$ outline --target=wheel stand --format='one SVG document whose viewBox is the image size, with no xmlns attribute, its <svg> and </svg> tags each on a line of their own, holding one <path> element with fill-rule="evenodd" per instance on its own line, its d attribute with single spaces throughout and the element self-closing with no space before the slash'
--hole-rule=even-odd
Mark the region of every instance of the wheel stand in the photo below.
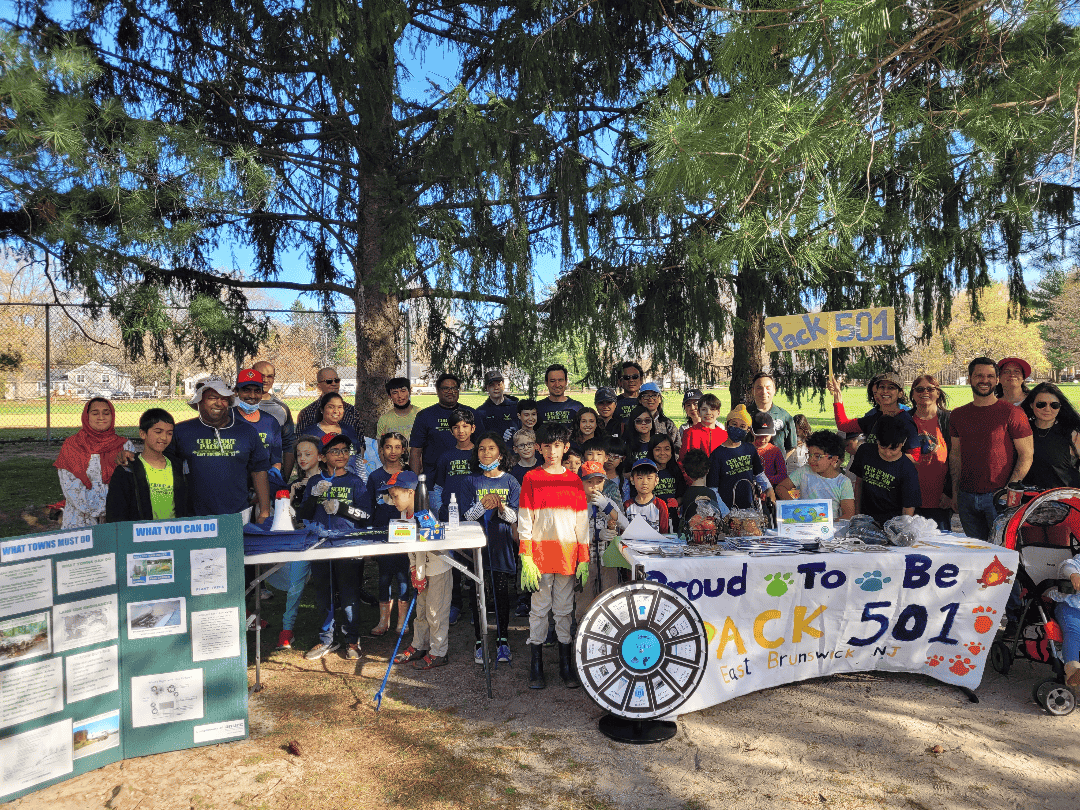
<svg viewBox="0 0 1080 810">
<path fill-rule="evenodd" d="M 617 716 L 611 713 L 607 713 L 601 717 L 598 723 L 599 730 L 606 736 L 617 742 L 632 744 L 648 744 L 666 741 L 674 737 L 677 732 L 677 723 L 673 721 L 659 720 L 635 720 Z"/>
</svg>

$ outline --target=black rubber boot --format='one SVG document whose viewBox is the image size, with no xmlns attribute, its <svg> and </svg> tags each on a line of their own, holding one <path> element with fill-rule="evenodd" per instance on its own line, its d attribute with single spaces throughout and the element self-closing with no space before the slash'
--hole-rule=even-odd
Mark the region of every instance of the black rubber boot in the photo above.
<svg viewBox="0 0 1080 810">
<path fill-rule="evenodd" d="M 559 644 L 560 672 L 561 677 L 567 688 L 579 688 L 581 684 L 578 678 L 575 665 L 572 656 L 572 645 L 569 643 L 560 643 Z"/>
<path fill-rule="evenodd" d="M 542 689 L 546 688 L 546 683 L 543 671 L 543 645 L 530 645 L 531 649 L 531 658 L 529 688 L 534 689 Z"/>
</svg>

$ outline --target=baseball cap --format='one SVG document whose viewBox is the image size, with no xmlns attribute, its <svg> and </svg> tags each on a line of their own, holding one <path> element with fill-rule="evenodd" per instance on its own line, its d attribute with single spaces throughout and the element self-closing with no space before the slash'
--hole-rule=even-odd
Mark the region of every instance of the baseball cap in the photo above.
<svg viewBox="0 0 1080 810">
<path fill-rule="evenodd" d="M 699 401 L 703 395 L 701 389 L 691 388 L 684 393 L 683 401 L 683 405 L 693 401 Z"/>
<path fill-rule="evenodd" d="M 662 394 L 660 387 L 654 382 L 649 382 L 644 384 L 643 384 L 639 390 L 639 397 L 645 393 L 651 393 Z"/>
<path fill-rule="evenodd" d="M 196 409 L 206 389 L 213 390 L 222 396 L 230 399 L 230 405 L 235 395 L 233 391 L 221 377 L 213 375 L 197 382 L 194 393 L 188 401 L 189 405 Z"/>
<path fill-rule="evenodd" d="M 588 461 L 583 463 L 578 473 L 582 479 L 586 479 L 596 477 L 607 477 L 603 466 L 600 462 L 594 461 Z"/>
<path fill-rule="evenodd" d="M 251 368 L 241 369 L 237 376 L 236 386 L 237 390 L 248 385 L 254 385 L 263 386 L 264 382 L 262 374 L 256 370 Z"/>
<path fill-rule="evenodd" d="M 648 468 L 654 471 L 659 470 L 656 462 L 649 458 L 645 457 L 637 460 L 633 463 L 631 471 L 641 468 Z"/>
<path fill-rule="evenodd" d="M 352 445 L 352 441 L 346 435 L 339 433 L 328 433 L 323 436 L 321 441 L 324 451 L 337 444 L 344 444 L 351 449 Z"/>
<path fill-rule="evenodd" d="M 753 431 L 755 435 L 775 435 L 776 432 L 773 419 L 769 413 L 760 411 L 753 415 L 752 420 Z"/>
<path fill-rule="evenodd" d="M 725 420 L 725 424 L 734 418 L 750 428 L 753 424 L 752 419 L 744 404 L 741 403 L 730 411 Z"/>
<path fill-rule="evenodd" d="M 493 369 L 486 372 L 484 378 L 484 385 L 485 387 L 495 381 L 504 381 L 504 377 L 501 371 L 497 369 Z"/>
<path fill-rule="evenodd" d="M 1007 357 L 998 361 L 997 365 L 999 373 L 1003 366 L 1008 363 L 1014 363 L 1020 366 L 1021 369 L 1025 378 L 1031 375 L 1031 366 L 1027 362 L 1020 358 L 1016 357 Z"/>
<path fill-rule="evenodd" d="M 882 382 L 887 382 L 895 386 L 902 391 L 903 387 L 900 376 L 893 372 L 885 372 L 874 377 L 874 383 L 875 385 Z"/>
<path fill-rule="evenodd" d="M 418 478 L 417 474 L 407 470 L 403 470 L 396 473 L 378 487 L 378 492 L 388 491 L 392 487 L 397 487 L 405 489 L 416 489 L 418 482 Z"/>
<path fill-rule="evenodd" d="M 602 387 L 597 389 L 594 398 L 594 403 L 609 402 L 617 402 L 618 397 L 614 389 L 609 387 Z"/>
</svg>

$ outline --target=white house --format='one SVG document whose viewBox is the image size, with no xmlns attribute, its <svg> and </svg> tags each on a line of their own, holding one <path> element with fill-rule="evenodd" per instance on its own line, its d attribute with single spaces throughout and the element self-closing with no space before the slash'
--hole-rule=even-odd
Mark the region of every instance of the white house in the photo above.
<svg viewBox="0 0 1080 810">
<path fill-rule="evenodd" d="M 65 372 L 55 369 L 50 376 L 52 392 L 59 395 L 81 396 L 90 393 L 100 393 L 107 396 L 111 392 L 117 391 L 133 396 L 134 388 L 132 377 L 113 366 L 105 365 L 96 361 L 91 361 Z M 40 394 L 45 395 L 45 379 L 38 382 Z"/>
</svg>

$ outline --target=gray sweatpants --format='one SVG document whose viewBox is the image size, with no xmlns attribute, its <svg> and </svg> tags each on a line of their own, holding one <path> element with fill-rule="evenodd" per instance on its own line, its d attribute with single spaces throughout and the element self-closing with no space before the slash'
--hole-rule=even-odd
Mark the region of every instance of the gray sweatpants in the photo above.
<svg viewBox="0 0 1080 810">
<path fill-rule="evenodd" d="M 452 569 L 439 574 L 427 575 L 428 587 L 417 595 L 416 612 L 412 645 L 417 650 L 428 649 L 431 656 L 446 656 L 448 649 L 448 639 L 449 617 L 452 588 Z"/>
<path fill-rule="evenodd" d="M 556 633 L 559 643 L 570 643 L 572 639 L 571 630 L 575 577 L 571 575 L 555 574 L 541 574 L 539 590 L 532 594 L 531 599 L 529 644 L 542 645 L 547 637 L 549 610 L 554 616 Z"/>
</svg>

